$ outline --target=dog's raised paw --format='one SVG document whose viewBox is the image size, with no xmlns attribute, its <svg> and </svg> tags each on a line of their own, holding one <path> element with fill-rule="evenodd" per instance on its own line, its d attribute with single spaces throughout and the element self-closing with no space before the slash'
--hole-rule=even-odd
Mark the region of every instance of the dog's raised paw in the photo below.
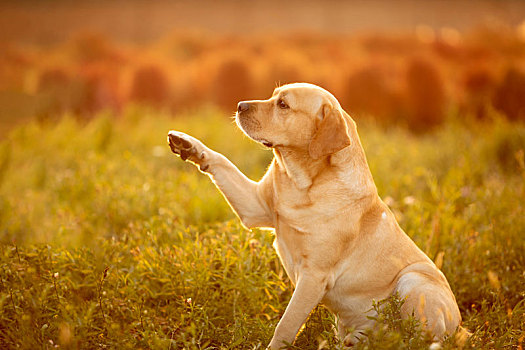
<svg viewBox="0 0 525 350">
<path fill-rule="evenodd" d="M 189 136 L 179 132 L 174 131 L 170 131 L 167 140 L 172 152 L 178 155 L 184 160 L 186 160 L 193 155 L 195 155 L 197 152 L 194 146 L 190 140 L 189 141 Z"/>
<path fill-rule="evenodd" d="M 198 165 L 201 171 L 206 171 L 209 167 L 206 161 L 205 148 L 199 141 L 188 135 L 181 132 L 175 131 L 170 131 L 168 134 L 167 140 L 172 152 L 180 156 L 182 160 L 188 160 L 193 162 Z"/>
</svg>

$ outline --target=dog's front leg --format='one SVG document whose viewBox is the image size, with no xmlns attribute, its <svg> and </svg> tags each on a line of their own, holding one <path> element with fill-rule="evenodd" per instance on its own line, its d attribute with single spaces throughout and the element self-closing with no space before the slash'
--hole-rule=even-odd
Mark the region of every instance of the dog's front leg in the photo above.
<svg viewBox="0 0 525 350">
<path fill-rule="evenodd" d="M 279 349 L 287 344 L 291 344 L 294 340 L 299 330 L 306 320 L 311 311 L 317 306 L 324 296 L 326 292 L 326 280 L 323 278 L 311 273 L 303 273 L 298 278 L 295 290 L 282 318 L 279 322 L 269 346 L 270 349 Z"/>
<path fill-rule="evenodd" d="M 273 220 L 269 210 L 264 201 L 258 193 L 258 183 L 249 179 L 232 163 L 223 155 L 210 149 L 198 140 L 184 133 L 175 131 L 170 131 L 168 135 L 168 142 L 172 151 L 183 159 L 190 161 L 198 166 L 201 171 L 207 173 L 212 179 L 245 226 L 250 227 L 273 227 Z"/>
</svg>

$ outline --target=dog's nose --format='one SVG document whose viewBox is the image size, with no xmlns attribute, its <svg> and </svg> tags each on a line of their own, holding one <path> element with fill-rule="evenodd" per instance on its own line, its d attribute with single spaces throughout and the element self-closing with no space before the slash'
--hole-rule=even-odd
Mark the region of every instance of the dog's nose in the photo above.
<svg viewBox="0 0 525 350">
<path fill-rule="evenodd" d="M 239 102 L 238 105 L 237 111 L 240 112 L 244 112 L 248 110 L 250 106 L 249 103 L 245 102 Z"/>
</svg>

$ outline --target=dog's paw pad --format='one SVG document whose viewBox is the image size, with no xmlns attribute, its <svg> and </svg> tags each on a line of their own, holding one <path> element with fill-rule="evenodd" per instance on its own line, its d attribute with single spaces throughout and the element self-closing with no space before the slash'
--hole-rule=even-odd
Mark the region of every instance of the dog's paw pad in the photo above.
<svg viewBox="0 0 525 350">
<path fill-rule="evenodd" d="M 205 150 L 202 144 L 197 140 L 186 134 L 176 131 L 170 131 L 168 135 L 167 140 L 172 152 L 180 156 L 183 161 L 188 160 L 198 165 L 200 170 L 204 172 L 210 167 L 207 163 L 207 155 Z"/>
<path fill-rule="evenodd" d="M 183 149 L 180 152 L 180 156 L 183 160 L 187 160 L 191 155 L 191 152 L 187 150 Z"/>
<path fill-rule="evenodd" d="M 195 148 L 190 140 L 185 138 L 189 136 L 177 132 L 171 131 L 168 135 L 168 142 L 171 149 L 173 153 L 180 155 L 183 160 L 188 159 L 192 155 L 196 153 Z"/>
<path fill-rule="evenodd" d="M 193 146 L 191 142 L 182 138 L 180 140 L 183 148 L 185 149 L 189 149 Z"/>
</svg>

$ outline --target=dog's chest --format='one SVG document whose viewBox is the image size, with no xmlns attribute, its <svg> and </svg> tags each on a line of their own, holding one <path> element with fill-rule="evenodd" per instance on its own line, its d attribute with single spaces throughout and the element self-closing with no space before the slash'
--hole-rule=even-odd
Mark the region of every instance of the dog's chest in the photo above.
<svg viewBox="0 0 525 350">
<path fill-rule="evenodd" d="M 307 243 L 303 240 L 308 239 L 307 235 L 297 231 L 283 222 L 280 222 L 276 228 L 276 237 L 274 243 L 274 247 L 284 267 L 286 272 L 293 284 L 295 284 L 302 268 L 304 267 L 309 249 Z"/>
<path fill-rule="evenodd" d="M 279 202 L 275 204 L 274 211 L 277 219 L 276 230 L 278 236 L 289 237 L 295 241 L 302 239 L 301 235 L 305 236 L 314 233 L 315 227 L 314 223 L 316 220 L 317 215 L 315 205 L 307 196 L 291 192 L 285 192 L 280 194 L 279 198 Z"/>
<path fill-rule="evenodd" d="M 326 219 L 322 212 L 318 207 L 319 203 L 313 202 L 307 193 L 283 186 L 275 196 L 274 209 L 276 220 L 275 228 L 276 236 L 274 246 L 289 277 L 294 285 L 300 272 L 309 262 L 308 260 L 312 255 L 320 235 L 320 231 L 326 231 L 325 229 L 321 229 Z"/>
<path fill-rule="evenodd" d="M 273 201 L 273 210 L 275 214 L 276 220 L 282 226 L 283 224 L 299 232 L 307 234 L 312 234 L 320 231 L 323 226 L 331 223 L 339 217 L 341 213 L 338 209 L 344 201 L 338 199 L 331 195 L 331 189 L 327 188 L 320 190 L 315 189 L 303 190 L 296 188 L 293 183 L 284 182 L 274 188 Z"/>
<path fill-rule="evenodd" d="M 336 248 L 337 243 L 332 237 L 332 232 L 348 227 L 348 211 L 345 204 L 344 192 L 336 177 L 329 181 L 322 181 L 324 176 L 320 176 L 307 188 L 302 189 L 289 177 L 283 172 L 274 174 L 273 189 L 271 207 L 274 213 L 276 238 L 274 246 L 290 278 L 294 283 L 302 268 L 308 265 L 324 264 L 325 258 L 322 252 L 326 250 L 330 251 Z"/>
</svg>

